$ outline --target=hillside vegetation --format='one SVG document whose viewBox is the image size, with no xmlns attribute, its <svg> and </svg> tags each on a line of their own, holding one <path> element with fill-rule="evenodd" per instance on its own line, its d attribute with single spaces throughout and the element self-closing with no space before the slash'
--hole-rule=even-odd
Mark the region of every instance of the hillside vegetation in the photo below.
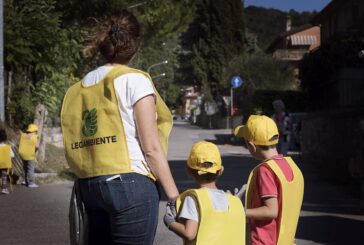
<svg viewBox="0 0 364 245">
<path fill-rule="evenodd" d="M 249 31 L 257 36 L 258 45 L 261 49 L 265 50 L 270 44 L 278 35 L 286 30 L 286 22 L 288 13 L 291 16 L 292 20 L 292 27 L 298 27 L 305 24 L 308 24 L 311 19 L 318 13 L 314 12 L 299 12 L 292 10 L 287 13 L 276 9 L 268 9 L 261 7 L 250 6 L 246 8 L 245 7 L 244 11 L 246 26 Z"/>
</svg>

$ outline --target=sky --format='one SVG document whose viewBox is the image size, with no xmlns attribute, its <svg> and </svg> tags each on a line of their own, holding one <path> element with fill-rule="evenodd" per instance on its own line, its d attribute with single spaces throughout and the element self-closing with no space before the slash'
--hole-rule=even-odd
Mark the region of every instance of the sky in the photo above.
<svg viewBox="0 0 364 245">
<path fill-rule="evenodd" d="M 273 8 L 285 11 L 290 11 L 288 10 L 293 9 L 299 12 L 308 11 L 315 11 L 313 10 L 319 11 L 323 9 L 330 1 L 331 0 L 245 0 L 245 7 L 253 5 L 258 6 L 269 8 Z"/>
</svg>

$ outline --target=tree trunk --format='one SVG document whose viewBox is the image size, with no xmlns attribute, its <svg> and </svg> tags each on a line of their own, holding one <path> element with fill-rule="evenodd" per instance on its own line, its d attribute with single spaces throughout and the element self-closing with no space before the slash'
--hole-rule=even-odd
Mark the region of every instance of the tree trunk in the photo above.
<svg viewBox="0 0 364 245">
<path fill-rule="evenodd" d="M 12 88 L 13 72 L 14 71 L 10 70 L 7 75 L 8 88 L 7 91 L 6 106 L 5 108 L 10 104 L 11 100 Z M 8 121 L 10 126 L 13 126 L 13 123 L 12 116 L 9 112 L 8 115 Z"/>
<path fill-rule="evenodd" d="M 45 140 L 46 136 L 45 126 L 47 118 L 48 112 L 45 106 L 41 104 L 39 104 L 36 106 L 35 115 L 34 124 L 38 125 L 38 133 L 40 140 L 39 149 L 38 147 L 37 155 L 37 159 L 39 163 L 42 163 L 43 162 L 45 158 L 46 142 Z"/>
</svg>

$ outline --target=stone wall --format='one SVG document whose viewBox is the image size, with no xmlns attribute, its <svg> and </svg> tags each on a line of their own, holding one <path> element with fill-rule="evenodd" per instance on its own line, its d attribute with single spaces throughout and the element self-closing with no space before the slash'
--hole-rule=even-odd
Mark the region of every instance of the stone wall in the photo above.
<svg viewBox="0 0 364 245">
<path fill-rule="evenodd" d="M 361 145 L 363 145 L 361 124 L 364 120 L 364 109 L 359 109 L 354 111 L 352 110 L 332 112 L 322 112 L 308 115 L 302 122 L 301 140 L 302 154 L 304 164 L 314 164 L 325 179 L 329 179 L 337 181 L 347 181 L 356 175 L 351 171 L 352 167 L 348 164 L 354 164 L 356 168 L 363 168 L 364 161 L 359 160 L 363 154 Z"/>
<path fill-rule="evenodd" d="M 46 143 L 48 143 L 58 147 L 62 147 L 63 149 L 63 138 L 61 130 L 59 127 L 55 127 L 53 128 L 46 128 L 46 139 L 45 137 Z"/>
</svg>

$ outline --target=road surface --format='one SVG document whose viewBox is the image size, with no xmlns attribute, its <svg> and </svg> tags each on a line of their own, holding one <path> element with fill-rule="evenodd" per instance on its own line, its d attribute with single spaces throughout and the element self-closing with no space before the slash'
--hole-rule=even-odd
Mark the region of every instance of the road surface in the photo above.
<svg viewBox="0 0 364 245">
<path fill-rule="evenodd" d="M 17 185 L 11 195 L 0 195 L 0 245 L 20 244 L 29 245 L 69 245 L 68 220 L 68 206 L 72 185 L 71 181 L 53 184 L 43 185 L 36 189 L 32 189 Z M 311 166 L 301 166 L 305 179 L 305 193 L 303 206 L 296 236 L 298 245 L 319 244 L 362 244 L 364 240 L 364 215 L 360 215 L 358 206 L 359 201 L 350 187 L 328 183 L 321 181 Z M 187 178 L 185 171 L 186 167 L 186 160 L 192 144 L 200 140 L 206 140 L 216 143 L 221 151 L 225 170 L 218 183 L 219 187 L 223 189 L 230 189 L 239 186 L 247 180 L 248 174 L 257 162 L 248 155 L 247 150 L 239 145 L 230 145 L 229 140 L 229 130 L 217 130 L 201 129 L 183 122 L 176 122 L 170 139 L 169 160 L 173 174 L 180 191 L 193 187 L 193 182 Z M 173 245 L 182 244 L 182 240 L 165 228 L 162 221 L 165 204 L 164 196 L 160 206 L 160 218 L 154 245 Z"/>
</svg>

